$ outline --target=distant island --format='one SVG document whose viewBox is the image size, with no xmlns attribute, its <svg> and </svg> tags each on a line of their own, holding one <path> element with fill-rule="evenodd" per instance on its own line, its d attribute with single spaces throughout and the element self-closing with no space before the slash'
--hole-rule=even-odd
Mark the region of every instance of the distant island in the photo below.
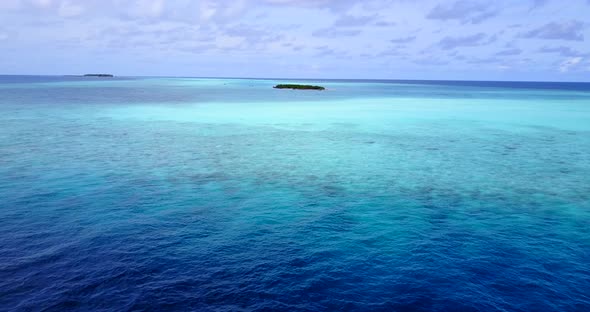
<svg viewBox="0 0 590 312">
<path fill-rule="evenodd" d="M 325 87 L 312 85 L 289 84 L 288 84 L 279 84 L 275 86 L 274 87 L 274 88 L 279 89 L 285 89 L 304 90 L 325 90 Z"/>
<path fill-rule="evenodd" d="M 111 74 L 85 74 L 84 77 L 115 77 Z"/>
</svg>

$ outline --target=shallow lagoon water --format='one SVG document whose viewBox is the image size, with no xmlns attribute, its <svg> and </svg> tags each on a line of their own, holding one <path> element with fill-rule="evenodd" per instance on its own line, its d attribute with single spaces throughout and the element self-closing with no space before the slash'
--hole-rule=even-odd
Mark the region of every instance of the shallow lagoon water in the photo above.
<svg viewBox="0 0 590 312">
<path fill-rule="evenodd" d="M 275 80 L 162 78 L 130 78 L 110 80 L 50 77 L 1 77 L 0 86 L 0 310 L 240 310 L 533 311 L 583 311 L 590 310 L 590 89 L 589 85 L 355 81 L 319 81 L 329 88 L 326 92 L 274 90 Z"/>
</svg>

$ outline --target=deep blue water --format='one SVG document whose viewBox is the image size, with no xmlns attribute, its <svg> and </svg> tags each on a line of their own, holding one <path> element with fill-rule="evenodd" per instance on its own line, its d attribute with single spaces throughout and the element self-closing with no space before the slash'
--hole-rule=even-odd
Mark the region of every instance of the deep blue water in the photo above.
<svg viewBox="0 0 590 312">
<path fill-rule="evenodd" d="M 315 81 L 329 87 L 326 92 L 274 90 L 277 80 L 241 79 L 146 78 L 136 77 L 111 79 L 62 77 L 0 76 L 0 311 L 130 310 L 279 311 L 590 311 L 590 84 L 542 83 L 380 81 Z"/>
</svg>

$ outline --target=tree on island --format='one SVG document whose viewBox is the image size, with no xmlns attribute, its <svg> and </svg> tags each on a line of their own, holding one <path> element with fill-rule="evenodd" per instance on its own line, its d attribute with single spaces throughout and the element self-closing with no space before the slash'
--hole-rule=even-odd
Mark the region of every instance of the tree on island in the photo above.
<svg viewBox="0 0 590 312">
<path fill-rule="evenodd" d="M 115 77 L 111 74 L 85 74 L 84 77 Z"/>
<path fill-rule="evenodd" d="M 279 84 L 275 86 L 274 87 L 274 88 L 279 89 L 285 89 L 304 90 L 325 90 L 325 87 L 312 85 L 291 84 L 290 84 Z"/>
</svg>

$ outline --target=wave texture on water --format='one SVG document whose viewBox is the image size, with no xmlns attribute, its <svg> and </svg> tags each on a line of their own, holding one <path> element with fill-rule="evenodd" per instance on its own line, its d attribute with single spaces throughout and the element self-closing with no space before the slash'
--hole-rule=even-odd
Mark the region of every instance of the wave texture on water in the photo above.
<svg viewBox="0 0 590 312">
<path fill-rule="evenodd" d="M 306 311 L 358 310 L 393 311 L 589 311 L 590 307 L 590 124 L 590 97 L 585 91 L 506 89 L 467 86 L 411 85 L 421 98 L 395 97 L 389 92 L 399 84 L 377 83 L 369 84 L 380 96 L 352 98 L 333 87 L 325 100 L 290 94 L 283 100 L 252 101 L 277 81 L 138 79 L 104 82 L 21 82 L 1 85 L 6 94 L 0 102 L 0 310 L 43 311 L 86 310 L 273 310 Z M 163 103 L 142 103 L 138 100 L 145 88 L 161 88 Z M 247 102 L 236 101 L 236 93 L 227 101 L 209 102 L 207 97 L 219 97 L 218 86 L 243 95 Z M 169 97 L 177 88 L 180 93 L 207 93 L 208 87 L 214 92 L 182 101 Z M 54 104 L 48 98 L 22 94 L 30 89 L 39 94 L 61 93 Z M 114 89 L 109 101 L 88 101 L 101 92 Z M 472 99 L 448 97 L 463 92 Z M 360 82 L 346 82 L 356 89 Z"/>
</svg>

